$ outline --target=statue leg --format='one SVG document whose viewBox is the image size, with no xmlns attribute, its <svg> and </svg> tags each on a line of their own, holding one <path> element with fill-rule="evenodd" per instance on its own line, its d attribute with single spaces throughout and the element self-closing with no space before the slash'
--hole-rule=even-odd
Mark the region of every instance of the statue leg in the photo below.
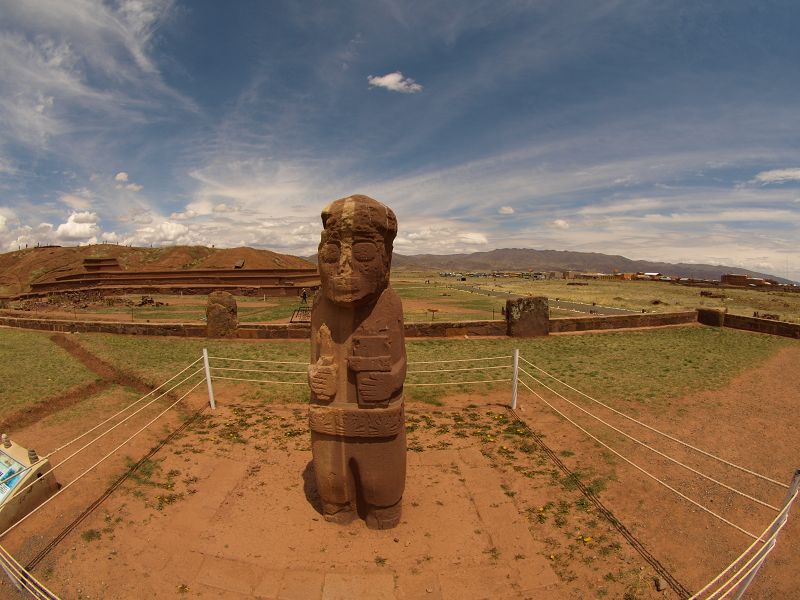
<svg viewBox="0 0 800 600">
<path fill-rule="evenodd" d="M 349 523 L 356 515 L 356 493 L 354 479 L 349 467 L 349 445 L 345 438 L 311 431 L 313 463 L 317 488 L 322 503 L 323 515 L 326 520 L 341 523 Z"/>
<path fill-rule="evenodd" d="M 395 527 L 400 522 L 403 495 L 406 473 L 406 445 L 405 432 L 401 431 L 397 436 L 386 438 L 366 439 L 360 440 L 353 453 L 356 475 L 356 482 L 364 505 L 359 508 L 365 517 L 367 526 L 372 529 L 387 529 Z"/>
</svg>

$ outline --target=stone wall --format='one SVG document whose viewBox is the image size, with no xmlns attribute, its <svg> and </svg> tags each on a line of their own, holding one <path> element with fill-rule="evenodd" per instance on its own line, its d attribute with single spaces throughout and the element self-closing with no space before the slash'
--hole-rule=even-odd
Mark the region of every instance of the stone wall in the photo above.
<svg viewBox="0 0 800 600">
<path fill-rule="evenodd" d="M 206 334 L 206 324 L 154 323 L 79 321 L 29 318 L 0 315 L 0 326 L 62 332 L 89 332 L 134 335 L 193 337 L 204 338 Z M 703 324 L 719 326 L 719 311 L 702 309 L 695 311 L 673 313 L 575 317 L 550 319 L 549 327 L 550 333 L 572 332 L 690 324 L 698 321 Z M 405 337 L 427 337 L 506 336 L 506 322 L 502 320 L 488 321 L 465 321 L 455 322 L 439 321 L 405 324 Z M 236 331 L 236 339 L 309 339 L 311 326 L 307 323 L 291 324 L 240 324 Z M 800 339 L 800 325 L 796 324 L 727 314 L 724 318 L 724 326 L 775 335 Z"/>
<path fill-rule="evenodd" d="M 721 326 L 737 329 L 791 338 L 800 339 L 800 324 L 790 323 L 767 319 L 735 315 L 712 309 L 698 309 L 698 321 L 704 325 Z"/>
<path fill-rule="evenodd" d="M 466 335 L 473 336 L 506 336 L 506 322 L 502 320 L 494 320 L 492 321 L 461 321 L 455 322 L 437 321 L 414 323 L 405 323 L 405 337 L 462 337 Z"/>
<path fill-rule="evenodd" d="M 556 333 L 601 330 L 646 327 L 654 327 L 694 323 L 698 320 L 696 311 L 685 311 L 687 312 L 664 313 L 654 313 L 623 315 L 557 318 L 550 319 L 550 333 Z"/>
<path fill-rule="evenodd" d="M 0 325 L 11 327 L 39 330 L 76 333 L 83 332 L 141 335 L 192 337 L 205 337 L 206 329 L 205 324 L 155 323 L 145 323 L 90 321 L 78 321 L 0 316 Z"/>
</svg>

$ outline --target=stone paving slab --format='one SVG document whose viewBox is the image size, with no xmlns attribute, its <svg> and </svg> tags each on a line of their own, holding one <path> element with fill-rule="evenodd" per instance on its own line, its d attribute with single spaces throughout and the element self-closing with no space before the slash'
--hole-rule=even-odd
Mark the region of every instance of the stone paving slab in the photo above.
<svg viewBox="0 0 800 600">
<path fill-rule="evenodd" d="M 330 573 L 325 576 L 325 580 L 322 600 L 350 600 L 354 599 L 365 600 L 391 600 L 396 598 L 394 587 L 394 578 L 392 573 L 372 574 L 348 575 Z"/>
</svg>

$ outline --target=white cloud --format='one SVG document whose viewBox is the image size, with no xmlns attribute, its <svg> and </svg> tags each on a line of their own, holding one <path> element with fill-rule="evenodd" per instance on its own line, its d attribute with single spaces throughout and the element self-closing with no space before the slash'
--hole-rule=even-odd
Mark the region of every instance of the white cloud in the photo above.
<svg viewBox="0 0 800 600">
<path fill-rule="evenodd" d="M 65 194 L 60 197 L 60 201 L 75 210 L 88 210 L 91 206 L 91 201 L 87 198 L 83 196 L 74 194 Z"/>
<path fill-rule="evenodd" d="M 115 175 L 114 180 L 118 182 L 127 182 L 129 178 L 129 174 L 126 172 L 119 172 Z"/>
<path fill-rule="evenodd" d="M 119 219 L 141 225 L 146 225 L 151 224 L 154 220 L 153 216 L 150 210 L 143 208 L 134 208 L 129 211 L 126 217 Z"/>
<path fill-rule="evenodd" d="M 510 215 L 515 213 L 515 211 L 513 207 L 507 206 L 502 206 L 498 211 L 499 214 L 506 215 Z"/>
<path fill-rule="evenodd" d="M 214 206 L 212 210 L 216 213 L 227 213 L 235 211 L 235 207 L 230 206 L 224 203 L 221 203 Z"/>
<path fill-rule="evenodd" d="M 59 225 L 54 232 L 57 239 L 65 241 L 85 241 L 99 233 L 100 229 L 97 223 L 98 217 L 96 213 L 90 212 L 81 212 L 71 214 L 68 218 L 67 222 Z"/>
<path fill-rule="evenodd" d="M 186 225 L 169 221 L 163 221 L 154 226 L 143 227 L 136 230 L 132 238 L 135 243 L 146 245 L 151 244 L 163 244 L 167 243 L 180 244 L 185 244 L 192 243 L 192 236 L 188 235 L 190 231 Z"/>
<path fill-rule="evenodd" d="M 397 71 L 381 76 L 368 76 L 368 81 L 370 86 L 383 88 L 391 91 L 403 93 L 417 93 L 423 91 L 423 86 L 415 82 L 413 79 L 404 77 L 401 72 Z"/>
<path fill-rule="evenodd" d="M 186 220 L 191 219 L 199 215 L 194 210 L 187 210 L 183 212 L 175 212 L 170 215 L 170 219 L 177 220 Z"/>
<path fill-rule="evenodd" d="M 571 228 L 570 227 L 570 223 L 563 219 L 556 219 L 551 222 L 552 226 L 558 229 L 562 229 L 563 230 Z"/>
<path fill-rule="evenodd" d="M 7 220 L 5 216 L 1 214 L 0 215 L 0 231 L 5 231 L 7 226 Z"/>
<path fill-rule="evenodd" d="M 770 184 L 777 184 L 796 181 L 800 183 L 800 168 L 789 168 L 785 169 L 778 169 L 759 172 L 755 177 L 755 181 L 756 181 L 765 185 Z"/>
<path fill-rule="evenodd" d="M 130 183 L 125 186 L 127 190 L 135 192 L 139 192 L 143 187 L 142 185 L 134 183 Z"/>
</svg>

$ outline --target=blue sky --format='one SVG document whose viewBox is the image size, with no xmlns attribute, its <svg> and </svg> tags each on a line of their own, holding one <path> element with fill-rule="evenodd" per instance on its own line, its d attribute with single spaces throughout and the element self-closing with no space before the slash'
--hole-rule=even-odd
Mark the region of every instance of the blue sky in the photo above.
<svg viewBox="0 0 800 600">
<path fill-rule="evenodd" d="M 46 242 L 67 245 L 108 241 L 141 245 L 191 244 L 248 245 L 299 254 L 312 253 L 319 239 L 319 211 L 330 199 L 365 192 L 393 207 L 401 224 L 395 250 L 404 254 L 467 252 L 512 247 L 605 252 L 640 259 L 730 264 L 800 279 L 800 4 L 793 1 L 507 1 L 255 1 L 219 2 L 152 0 L 0 0 L 0 250 Z"/>
</svg>

